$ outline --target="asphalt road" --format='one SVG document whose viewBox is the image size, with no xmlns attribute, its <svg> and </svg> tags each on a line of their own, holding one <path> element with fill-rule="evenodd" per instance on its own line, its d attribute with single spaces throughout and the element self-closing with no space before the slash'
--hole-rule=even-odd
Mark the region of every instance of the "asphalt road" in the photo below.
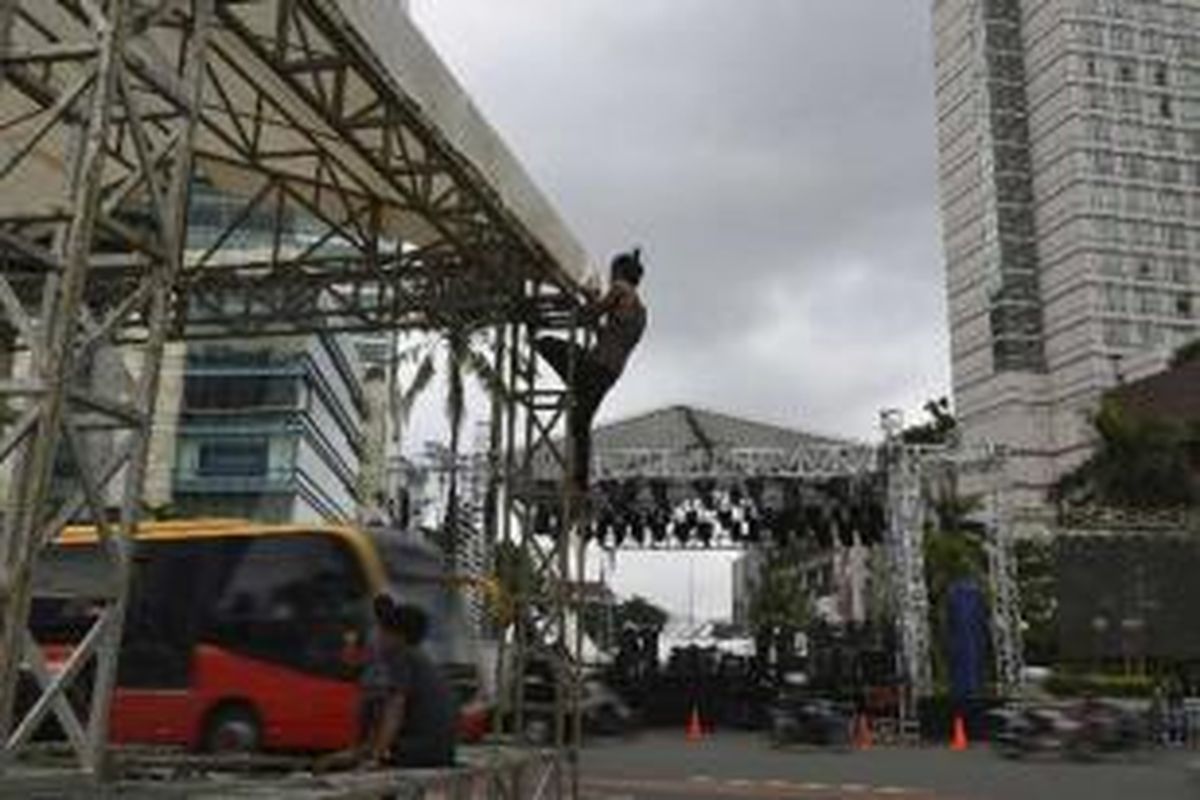
<svg viewBox="0 0 1200 800">
<path fill-rule="evenodd" d="M 758 736 L 736 733 L 718 734 L 698 743 L 688 743 L 680 734 L 649 733 L 628 741 L 598 741 L 584 750 L 582 771 L 585 800 L 665 800 L 670 798 L 767 800 L 831 800 L 849 797 L 858 800 L 1171 800 L 1200 799 L 1200 785 L 1187 768 L 1194 754 L 1170 753 L 1097 763 L 1065 763 L 1051 758 L 1019 763 L 1001 759 L 982 746 L 960 754 L 941 748 L 911 749 L 875 748 L 868 751 L 833 753 L 801 748 L 774 751 Z"/>
</svg>

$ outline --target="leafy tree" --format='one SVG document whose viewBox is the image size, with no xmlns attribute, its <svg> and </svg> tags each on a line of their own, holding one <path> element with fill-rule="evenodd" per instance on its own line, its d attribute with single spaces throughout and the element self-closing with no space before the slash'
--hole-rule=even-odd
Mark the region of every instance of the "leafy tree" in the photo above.
<svg viewBox="0 0 1200 800">
<path fill-rule="evenodd" d="M 1191 507 L 1200 502 L 1200 492 L 1194 479 L 1191 449 L 1195 447 L 1195 432 L 1184 425 L 1127 413 L 1116 401 L 1106 400 L 1092 420 L 1098 436 L 1098 448 L 1083 464 L 1061 478 L 1054 488 L 1051 498 L 1061 502 L 1098 505 L 1138 510 L 1146 510 Z"/>
<path fill-rule="evenodd" d="M 1197 338 L 1176 349 L 1172 356 L 1170 363 L 1170 368 L 1176 368 L 1192 361 L 1200 359 L 1200 338 Z"/>
<path fill-rule="evenodd" d="M 927 401 L 923 407 L 928 417 L 925 422 L 905 428 L 901 434 L 901 440 L 907 444 L 924 444 L 928 445 L 945 444 L 951 443 L 957 432 L 957 421 L 952 411 L 949 399 L 944 396 Z"/>
<path fill-rule="evenodd" d="M 1026 660 L 1033 664 L 1053 664 L 1057 657 L 1057 591 L 1055 573 L 1055 559 L 1053 543 L 1046 540 L 1022 539 L 1015 543 L 1015 555 L 1017 562 L 1018 587 L 1022 620 L 1025 626 L 1023 638 Z"/>
<path fill-rule="evenodd" d="M 502 633 L 510 625 L 516 621 L 516 600 L 525 594 L 524 601 L 527 608 L 535 608 L 541 598 L 545 597 L 543 582 L 531 560 L 518 543 L 506 540 L 496 543 L 494 554 L 493 579 L 497 586 L 500 606 L 495 611 L 495 616 Z"/>
<path fill-rule="evenodd" d="M 811 619 L 813 598 L 809 589 L 802 584 L 797 568 L 801 556 L 794 545 L 765 550 L 765 560 L 752 586 L 748 614 L 752 629 L 757 633 L 774 630 L 793 633 L 804 629 Z"/>
</svg>

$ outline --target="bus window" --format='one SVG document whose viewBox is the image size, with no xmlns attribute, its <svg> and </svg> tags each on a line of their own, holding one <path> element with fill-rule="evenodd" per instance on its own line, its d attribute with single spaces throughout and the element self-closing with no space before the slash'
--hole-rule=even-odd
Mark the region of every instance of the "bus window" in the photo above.
<svg viewBox="0 0 1200 800">
<path fill-rule="evenodd" d="M 207 542 L 200 540 L 138 542 L 123 639 L 118 682 L 123 687 L 154 688 L 186 688 L 189 683 L 192 650 L 202 616 L 203 598 L 210 597 L 220 580 L 219 564 Z"/>
<path fill-rule="evenodd" d="M 228 578 L 212 607 L 204 638 L 212 643 L 241 654 L 332 677 L 352 678 L 355 664 L 346 657 L 347 645 L 363 640 L 369 607 L 365 579 L 358 565 L 342 543 L 330 535 L 291 535 L 252 537 L 239 541 L 242 546 L 228 566 Z"/>
<path fill-rule="evenodd" d="M 43 644 L 72 644 L 82 639 L 97 618 L 103 606 L 101 599 L 106 593 L 112 570 L 107 560 L 95 545 L 66 547 L 54 546 L 47 549 L 35 566 L 33 580 L 34 597 L 31 608 L 30 627 L 36 640 Z"/>
</svg>

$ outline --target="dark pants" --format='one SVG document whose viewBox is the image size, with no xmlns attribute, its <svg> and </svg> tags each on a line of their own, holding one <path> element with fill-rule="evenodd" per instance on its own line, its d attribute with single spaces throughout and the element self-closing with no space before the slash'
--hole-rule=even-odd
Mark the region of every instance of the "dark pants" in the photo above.
<svg viewBox="0 0 1200 800">
<path fill-rule="evenodd" d="M 574 343 L 551 337 L 543 337 L 535 340 L 535 350 L 546 360 L 565 383 L 570 383 L 572 361 L 574 368 L 574 413 L 569 418 L 569 430 L 572 440 L 574 454 L 571 474 L 579 489 L 586 490 L 588 486 L 591 448 L 590 434 L 593 418 L 600 404 L 619 376 L 606 367 L 595 361 L 585 349 Z"/>
</svg>

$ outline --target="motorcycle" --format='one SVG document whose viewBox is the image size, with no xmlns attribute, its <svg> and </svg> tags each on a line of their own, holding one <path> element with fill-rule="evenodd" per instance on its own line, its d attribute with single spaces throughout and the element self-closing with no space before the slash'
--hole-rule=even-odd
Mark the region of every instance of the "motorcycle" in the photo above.
<svg viewBox="0 0 1200 800">
<path fill-rule="evenodd" d="M 850 744 L 852 719 L 848 711 L 842 705 L 824 698 L 810 697 L 784 692 L 768 708 L 769 727 L 768 732 L 772 745 L 807 744 L 838 748 L 848 748 Z"/>
<path fill-rule="evenodd" d="M 1144 725 L 1137 715 L 1112 703 L 1085 699 L 1082 703 L 1065 706 L 1045 704 L 1012 706 L 993 712 L 993 746 L 1000 755 L 1011 759 L 1040 754 L 1056 754 L 1075 759 L 1088 760 L 1109 754 L 1128 753 L 1138 750 L 1144 741 Z"/>
</svg>

